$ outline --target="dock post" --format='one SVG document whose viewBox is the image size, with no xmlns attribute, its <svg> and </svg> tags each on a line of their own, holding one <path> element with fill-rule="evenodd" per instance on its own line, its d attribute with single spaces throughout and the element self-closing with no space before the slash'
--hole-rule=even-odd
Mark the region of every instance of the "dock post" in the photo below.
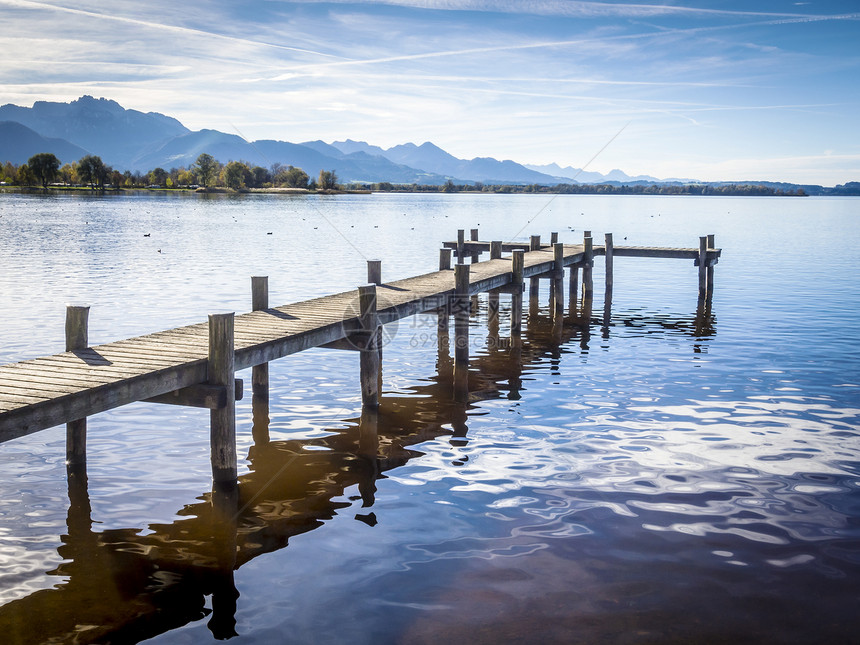
<svg viewBox="0 0 860 645">
<path fill-rule="evenodd" d="M 269 442 L 269 363 L 262 363 L 252 367 L 252 415 L 253 421 L 252 432 L 255 444 L 265 444 Z M 252 311 L 259 311 L 268 309 L 269 305 L 268 288 L 268 276 L 251 276 L 252 296 Z"/>
<path fill-rule="evenodd" d="M 367 280 L 369 284 L 374 284 L 378 285 L 382 283 L 381 276 L 381 260 L 377 259 L 367 260 Z"/>
<path fill-rule="evenodd" d="M 440 248 L 439 269 L 440 271 L 445 270 L 451 270 L 451 263 L 452 249 L 448 248 Z"/>
<path fill-rule="evenodd" d="M 539 293 L 540 285 L 540 281 L 538 277 L 531 277 L 529 285 L 529 311 L 532 316 L 537 315 Z M 529 250 L 532 251 L 540 250 L 541 246 L 540 241 L 540 235 L 532 235 L 530 238 L 530 245 Z"/>
<path fill-rule="evenodd" d="M 210 450 L 213 479 L 217 484 L 235 482 L 237 477 L 237 461 L 235 431 L 235 408 L 234 367 L 235 363 L 234 346 L 234 313 L 209 314 L 209 335 L 208 380 L 209 384 L 223 386 L 226 390 L 226 404 L 223 408 L 210 410 Z"/>
<path fill-rule="evenodd" d="M 491 291 L 488 295 L 488 326 L 495 327 L 495 333 L 498 334 L 499 296 L 498 291 Z M 490 248 L 490 259 L 501 259 L 502 255 L 502 241 L 492 241 Z"/>
<path fill-rule="evenodd" d="M 464 264 L 464 254 L 465 232 L 463 229 L 458 229 L 457 244 L 456 254 L 457 256 L 457 264 Z"/>
<path fill-rule="evenodd" d="M 379 341 L 379 326 L 377 314 L 377 303 L 376 284 L 359 286 L 359 302 L 360 314 L 359 318 L 363 340 L 363 346 L 360 352 L 360 376 L 363 407 L 374 409 L 379 407 L 379 390 L 380 364 Z"/>
<path fill-rule="evenodd" d="M 469 281 L 470 273 L 468 265 L 456 265 L 455 270 L 455 298 L 453 310 L 455 322 L 455 362 L 467 365 L 469 360 L 469 315 L 470 311 L 469 300 L 470 285 Z"/>
<path fill-rule="evenodd" d="M 471 263 L 473 264 L 479 262 L 480 258 L 480 250 L 472 250 L 471 257 Z M 474 228 L 470 230 L 470 235 L 471 241 L 479 241 L 479 229 Z"/>
<path fill-rule="evenodd" d="M 709 307 L 712 302 L 714 283 L 714 258 L 710 257 L 710 251 L 715 250 L 715 235 L 710 233 L 707 237 L 707 244 L 709 251 L 708 263 L 707 270 L 706 301 Z"/>
<path fill-rule="evenodd" d="M 551 288 L 553 308 L 553 323 L 559 323 L 563 320 L 564 312 L 564 305 L 563 284 L 564 270 L 563 266 L 564 256 L 564 247 L 563 243 L 556 242 L 553 246 L 554 256 L 554 275 L 551 282 Z"/>
<path fill-rule="evenodd" d="M 558 238 L 559 236 L 558 232 L 551 232 L 550 239 L 550 244 L 554 246 L 558 242 Z"/>
<path fill-rule="evenodd" d="M 90 307 L 86 305 L 67 305 L 65 323 L 65 351 L 70 352 L 87 348 L 89 344 L 88 337 L 88 316 Z M 86 445 L 87 423 L 86 417 L 80 419 L 72 420 L 66 424 L 66 462 L 68 467 L 74 468 L 85 466 L 86 462 Z"/>
<path fill-rule="evenodd" d="M 522 329 L 522 303 L 523 281 L 524 251 L 520 249 L 512 251 L 512 286 L 513 288 L 511 310 L 511 338 L 518 339 L 521 337 Z"/>
<path fill-rule="evenodd" d="M 590 234 L 589 230 L 584 237 L 583 281 L 583 301 L 589 308 L 593 298 L 593 279 L 592 275 L 593 271 L 593 239 Z"/>
<path fill-rule="evenodd" d="M 708 243 L 707 236 L 701 236 L 700 238 L 698 262 L 698 282 L 699 292 L 698 297 L 701 302 L 705 302 L 707 294 L 707 278 L 708 274 L 707 267 Z"/>
</svg>

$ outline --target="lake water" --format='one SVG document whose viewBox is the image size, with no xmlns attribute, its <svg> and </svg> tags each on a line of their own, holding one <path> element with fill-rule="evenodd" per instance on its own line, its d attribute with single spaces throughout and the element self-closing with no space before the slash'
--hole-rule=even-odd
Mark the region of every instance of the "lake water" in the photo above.
<svg viewBox="0 0 860 645">
<path fill-rule="evenodd" d="M 486 294 L 471 322 L 471 401 L 459 404 L 452 395 L 449 357 L 437 353 L 434 315 L 401 321 L 384 349 L 382 406 L 373 443 L 362 421 L 356 353 L 315 349 L 271 363 L 270 443 L 253 439 L 250 396 L 237 405 L 241 485 L 238 527 L 212 510 L 207 411 L 150 404 L 130 405 L 89 419 L 88 485 L 66 484 L 64 428 L 56 428 L 0 445 L 0 628 L 7 643 L 205 643 L 231 636 L 236 643 L 857 643 L 860 630 L 860 285 L 860 200 L 853 198 L 765 198 L 489 195 L 258 196 L 49 196 L 0 194 L 0 363 L 63 351 L 64 303 L 89 303 L 92 345 L 203 320 L 208 312 L 249 310 L 250 275 L 268 275 L 272 305 L 345 290 L 365 282 L 365 259 L 382 257 L 384 281 L 433 271 L 441 242 L 455 238 L 457 229 L 481 228 L 481 238 L 511 240 L 558 231 L 561 241 L 581 242 L 583 229 L 614 233 L 616 244 L 696 247 L 698 236 L 713 233 L 724 254 L 716 268 L 712 316 L 697 319 L 697 271 L 690 261 L 616 257 L 611 321 L 602 324 L 602 258 L 596 259 L 594 320 L 586 327 L 570 324 L 555 338 L 547 318 L 548 286 L 542 283 L 540 310 L 527 317 L 521 353 L 497 342 L 487 323 Z M 510 298 L 503 295 L 500 336 L 507 336 Z M 235 572 L 220 559 L 239 541 Z"/>
</svg>

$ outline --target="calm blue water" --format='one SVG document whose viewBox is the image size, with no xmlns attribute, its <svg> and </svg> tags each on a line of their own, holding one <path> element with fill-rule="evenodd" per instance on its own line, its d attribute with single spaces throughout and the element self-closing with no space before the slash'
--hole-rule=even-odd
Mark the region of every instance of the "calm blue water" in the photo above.
<svg viewBox="0 0 860 645">
<path fill-rule="evenodd" d="M 239 403 L 240 496 L 238 526 L 211 511 L 207 411 L 147 404 L 129 406 L 89 419 L 88 486 L 68 487 L 62 427 L 0 445 L 0 626 L 13 643 L 93 642 L 207 643 L 232 634 L 235 643 L 535 643 L 857 643 L 860 580 L 860 288 L 855 275 L 860 246 L 860 199 L 485 195 L 263 196 L 29 196 L 0 194 L 0 360 L 4 363 L 62 351 L 64 303 L 90 304 L 90 340 L 94 344 L 202 320 L 210 311 L 249 310 L 249 275 L 268 275 L 273 305 L 344 290 L 365 282 L 365 259 L 382 257 L 384 281 L 435 270 L 440 242 L 456 237 L 456 229 L 480 227 L 482 239 L 521 239 L 558 230 L 562 241 L 579 242 L 584 229 L 614 233 L 616 245 L 698 246 L 698 236 L 713 232 L 724 255 L 717 266 L 712 318 L 696 320 L 697 272 L 690 261 L 616 258 L 611 324 L 602 324 L 602 258 L 596 260 L 593 324 L 569 326 L 554 340 L 547 318 L 547 285 L 537 314 L 529 317 L 520 356 L 496 342 L 487 324 L 485 295 L 471 326 L 471 401 L 463 405 L 452 398 L 450 359 L 437 354 L 434 316 L 400 322 L 383 354 L 383 405 L 377 424 L 361 423 L 356 354 L 315 349 L 273 363 L 268 445 L 253 439 L 250 397 Z M 509 298 L 503 295 L 500 336 L 507 336 Z M 221 556 L 238 552 L 233 573 Z"/>
</svg>

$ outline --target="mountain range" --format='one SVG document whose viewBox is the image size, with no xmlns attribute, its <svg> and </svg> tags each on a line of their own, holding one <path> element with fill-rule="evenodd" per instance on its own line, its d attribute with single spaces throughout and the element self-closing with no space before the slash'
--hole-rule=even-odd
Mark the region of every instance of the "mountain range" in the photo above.
<svg viewBox="0 0 860 645">
<path fill-rule="evenodd" d="M 87 154 L 95 154 L 115 169 L 147 172 L 155 168 L 189 167 L 204 151 L 222 162 L 237 160 L 266 167 L 276 163 L 300 167 L 314 177 L 321 170 L 335 170 L 341 182 L 390 182 L 396 184 L 442 184 L 449 180 L 464 184 L 540 184 L 648 181 L 659 181 L 651 177 L 629 177 L 618 169 L 606 175 L 557 166 L 528 166 L 508 160 L 480 157 L 469 160 L 457 158 L 428 141 L 420 145 L 408 143 L 386 149 L 350 139 L 328 143 L 317 141 L 298 143 L 270 140 L 247 141 L 240 136 L 209 129 L 191 131 L 176 119 L 159 113 L 126 109 L 114 100 L 84 96 L 69 103 L 38 101 L 30 108 L 7 104 L 0 107 L 0 160 L 21 164 L 38 152 L 52 152 L 64 163 L 75 161 Z"/>
<path fill-rule="evenodd" d="M 7 104 L 0 107 L 0 162 L 25 163 L 32 155 L 42 152 L 52 152 L 64 163 L 73 162 L 88 154 L 98 155 L 107 164 L 118 170 L 146 172 L 158 168 L 190 167 L 202 152 L 210 154 L 222 163 L 234 160 L 267 167 L 277 163 L 300 167 L 313 178 L 322 170 L 334 170 L 341 182 L 442 185 L 450 180 L 457 184 L 508 184 L 515 185 L 600 184 L 639 186 L 658 184 L 708 184 L 714 186 L 733 184 L 753 184 L 786 191 L 802 189 L 809 195 L 860 195 L 860 183 L 852 182 L 830 188 L 813 185 L 763 181 L 704 182 L 688 179 L 659 179 L 645 175 L 632 177 L 617 169 L 605 174 L 555 164 L 530 165 L 484 157 L 469 160 L 457 158 L 429 141 L 419 145 L 407 143 L 386 149 L 351 139 L 326 143 L 320 140 L 299 143 L 271 140 L 248 141 L 238 135 L 207 129 L 192 131 L 176 119 L 156 112 L 143 112 L 124 108 L 115 101 L 86 95 L 69 103 L 38 101 L 30 108 Z"/>
</svg>

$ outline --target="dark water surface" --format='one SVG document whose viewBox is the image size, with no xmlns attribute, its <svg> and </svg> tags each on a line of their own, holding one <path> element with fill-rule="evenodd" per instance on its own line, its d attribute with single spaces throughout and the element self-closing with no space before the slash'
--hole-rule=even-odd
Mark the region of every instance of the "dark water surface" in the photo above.
<svg viewBox="0 0 860 645">
<path fill-rule="evenodd" d="M 383 353 L 383 403 L 378 418 L 361 414 L 356 353 L 316 349 L 272 363 L 270 442 L 254 440 L 249 396 L 237 405 L 241 483 L 237 496 L 211 494 L 206 410 L 134 404 L 89 419 L 88 480 L 66 479 L 63 427 L 0 445 L 0 632 L 7 643 L 205 643 L 228 637 L 238 643 L 860 643 L 860 288 L 856 277 L 860 247 L 860 199 L 437 195 L 180 197 L 154 196 L 86 198 L 1 195 L 0 205 L 0 363 L 62 351 L 64 303 L 90 303 L 90 341 L 95 344 L 205 319 L 211 311 L 249 310 L 249 275 L 268 275 L 273 305 L 339 291 L 364 283 L 366 258 L 382 257 L 385 281 L 435 270 L 440 242 L 478 225 L 483 239 L 515 239 L 559 230 L 562 241 L 579 242 L 584 229 L 614 233 L 617 245 L 697 246 L 698 236 L 714 232 L 722 249 L 711 316 L 696 317 L 697 273 L 690 261 L 616 258 L 611 320 L 602 321 L 602 258 L 595 262 L 596 301 L 591 325 L 569 323 L 558 336 L 547 317 L 547 287 L 527 323 L 520 351 L 507 345 L 510 299 L 503 295 L 499 330 L 488 327 L 486 294 L 471 325 L 470 401 L 454 399 L 450 357 L 437 351 L 435 315 L 400 321 Z"/>
</svg>

